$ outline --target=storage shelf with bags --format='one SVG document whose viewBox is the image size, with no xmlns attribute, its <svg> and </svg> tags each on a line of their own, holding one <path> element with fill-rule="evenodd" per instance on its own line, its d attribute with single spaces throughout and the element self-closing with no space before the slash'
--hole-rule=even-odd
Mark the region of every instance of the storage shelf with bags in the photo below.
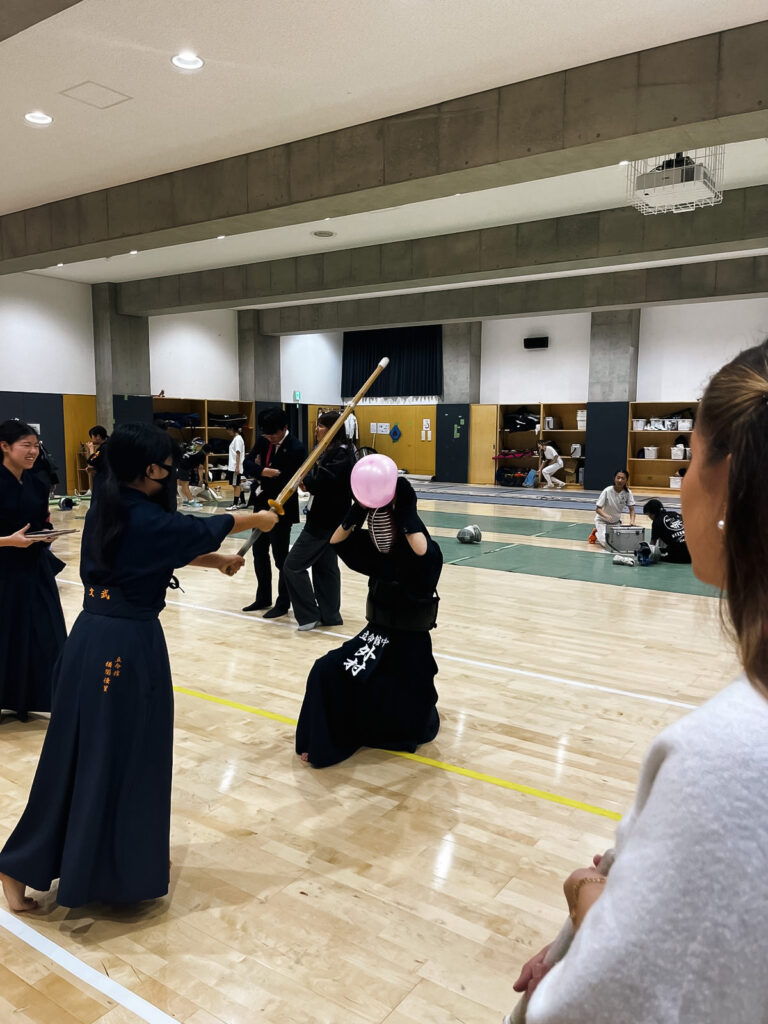
<svg viewBox="0 0 768 1024">
<path fill-rule="evenodd" d="M 493 456 L 495 467 L 495 482 L 501 486 L 522 486 L 527 475 L 532 470 L 538 473 L 540 459 L 537 447 L 541 409 L 539 403 L 530 403 L 501 405 L 499 409 L 497 454 Z"/>
<path fill-rule="evenodd" d="M 657 490 L 678 490 L 682 479 L 679 470 L 685 470 L 690 463 L 690 438 L 698 406 L 698 401 L 680 401 L 676 402 L 630 402 L 628 432 L 628 467 L 630 471 L 630 486 L 653 488 Z"/>
<path fill-rule="evenodd" d="M 583 488 L 583 470 L 586 453 L 585 447 L 586 437 L 586 409 L 587 401 L 578 403 L 544 403 L 541 408 L 540 439 L 545 441 L 549 439 L 554 440 L 559 450 L 564 464 L 562 475 L 568 485 Z"/>
</svg>

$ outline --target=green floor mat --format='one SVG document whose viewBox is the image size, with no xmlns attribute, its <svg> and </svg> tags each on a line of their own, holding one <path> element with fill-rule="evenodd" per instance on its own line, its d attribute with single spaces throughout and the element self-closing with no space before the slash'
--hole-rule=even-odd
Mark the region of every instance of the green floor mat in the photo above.
<svg viewBox="0 0 768 1024">
<path fill-rule="evenodd" d="M 520 535 L 525 536 L 538 536 L 586 541 L 592 528 L 592 524 L 588 522 L 551 521 L 546 519 L 493 516 L 477 516 L 437 511 L 419 511 L 427 527 L 455 528 L 457 530 L 471 523 L 478 525 L 482 532 Z"/>
<path fill-rule="evenodd" d="M 690 566 L 678 565 L 656 565 L 648 567 L 613 565 L 612 556 L 588 551 L 570 551 L 523 544 L 496 544 L 483 542 L 469 546 L 447 538 L 435 538 L 441 548 L 446 563 L 504 571 L 603 584 L 711 597 L 719 596 L 716 589 L 700 582 L 694 577 Z"/>
</svg>

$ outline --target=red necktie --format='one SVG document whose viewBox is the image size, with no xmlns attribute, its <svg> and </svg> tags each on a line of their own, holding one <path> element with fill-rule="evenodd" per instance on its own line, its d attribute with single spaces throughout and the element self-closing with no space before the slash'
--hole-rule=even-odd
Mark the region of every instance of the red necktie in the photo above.
<svg viewBox="0 0 768 1024">
<path fill-rule="evenodd" d="M 270 442 L 266 458 L 266 464 L 265 468 L 269 466 L 271 457 L 273 450 L 274 445 Z"/>
</svg>

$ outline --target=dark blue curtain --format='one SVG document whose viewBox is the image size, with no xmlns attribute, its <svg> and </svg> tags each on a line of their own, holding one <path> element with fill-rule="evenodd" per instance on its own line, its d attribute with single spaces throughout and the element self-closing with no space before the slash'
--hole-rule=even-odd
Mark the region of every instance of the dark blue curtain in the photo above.
<svg viewBox="0 0 768 1024">
<path fill-rule="evenodd" d="M 342 368 L 342 396 L 347 399 L 353 396 L 372 373 L 383 356 L 389 356 L 389 367 L 382 373 L 368 393 L 372 397 L 441 396 L 443 389 L 442 325 L 414 327 L 345 332 L 343 339 Z"/>
</svg>

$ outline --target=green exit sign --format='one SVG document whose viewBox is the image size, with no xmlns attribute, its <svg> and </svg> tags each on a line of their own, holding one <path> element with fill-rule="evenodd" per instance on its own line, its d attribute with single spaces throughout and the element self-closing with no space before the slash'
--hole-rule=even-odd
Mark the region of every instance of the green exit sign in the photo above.
<svg viewBox="0 0 768 1024">
<path fill-rule="evenodd" d="M 293 398 L 295 402 L 300 402 L 301 398 L 301 392 L 297 390 L 296 389 L 293 393 Z"/>
</svg>

